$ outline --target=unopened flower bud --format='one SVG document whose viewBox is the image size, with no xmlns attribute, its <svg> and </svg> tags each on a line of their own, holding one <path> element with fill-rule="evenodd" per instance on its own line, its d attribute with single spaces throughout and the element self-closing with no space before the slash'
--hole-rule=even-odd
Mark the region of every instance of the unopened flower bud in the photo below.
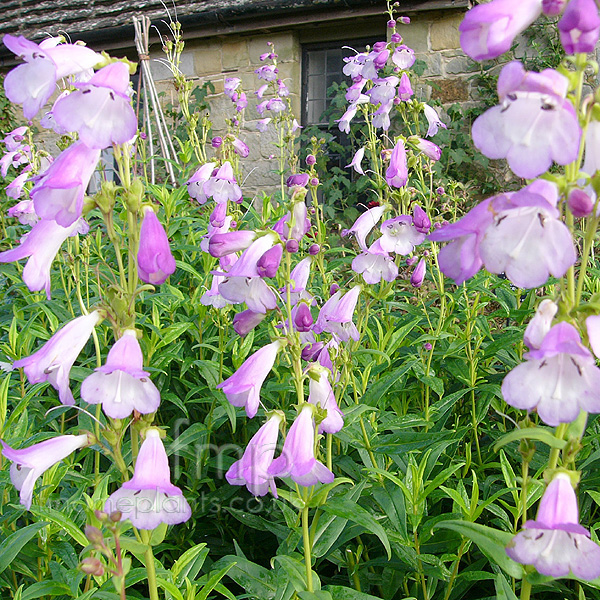
<svg viewBox="0 0 600 600">
<path fill-rule="evenodd" d="M 411 276 L 410 281 L 411 285 L 416 288 L 420 288 L 425 278 L 426 268 L 426 264 L 425 259 L 421 258 L 417 266 L 414 270 Z"/>
<path fill-rule="evenodd" d="M 391 29 L 394 29 L 396 25 L 396 21 L 393 19 L 389 19 L 387 23 L 387 27 Z"/>
<path fill-rule="evenodd" d="M 215 137 L 213 137 L 211 141 L 211 146 L 216 149 L 220 147 L 222 145 L 223 141 L 221 137 L 217 136 Z"/>
<path fill-rule="evenodd" d="M 413 257 L 407 258 L 406 261 L 407 266 L 411 266 L 415 264 L 417 262 L 418 258 L 419 257 L 414 256 Z"/>
<path fill-rule="evenodd" d="M 299 248 L 299 244 L 297 240 L 293 239 L 289 239 L 286 243 L 286 251 L 290 253 L 295 253 L 297 252 Z"/>
<path fill-rule="evenodd" d="M 108 515 L 106 512 L 99 510 L 95 510 L 94 513 L 96 518 L 101 521 L 104 521 L 108 519 Z"/>
<path fill-rule="evenodd" d="M 116 523 L 121 521 L 122 519 L 122 512 L 117 510 L 111 513 L 110 513 L 109 517 L 112 522 Z"/>
<path fill-rule="evenodd" d="M 402 41 L 402 37 L 397 33 L 395 33 L 391 35 L 391 41 L 395 43 L 399 43 Z"/>
<path fill-rule="evenodd" d="M 294 324 L 297 330 L 301 332 L 307 332 L 311 330 L 313 325 L 313 318 L 308 305 L 304 303 L 299 303 L 294 319 Z"/>
<path fill-rule="evenodd" d="M 572 214 L 577 218 L 589 216 L 593 209 L 594 203 L 590 197 L 583 190 L 577 189 L 573 189 L 568 196 L 568 206 Z"/>
<path fill-rule="evenodd" d="M 320 250 L 320 246 L 318 244 L 314 244 L 310 246 L 309 250 L 309 254 L 314 256 L 318 254 Z"/>
<path fill-rule="evenodd" d="M 94 557 L 88 557 L 83 559 L 80 565 L 81 570 L 86 574 L 95 576 L 100 577 L 104 574 L 105 570 L 103 565 L 99 559 Z"/>
<path fill-rule="evenodd" d="M 140 139 L 145 140 L 146 140 L 148 136 L 147 135 L 145 132 L 140 132 L 139 135 Z"/>
<path fill-rule="evenodd" d="M 270 278 L 275 277 L 281 261 L 283 250 L 281 244 L 277 244 L 265 252 L 256 263 L 257 267 L 257 271 L 260 277 L 268 277 Z"/>
<path fill-rule="evenodd" d="M 306 164 L 309 166 L 311 166 L 315 164 L 316 162 L 316 158 L 313 154 L 309 154 L 306 158 Z"/>
<path fill-rule="evenodd" d="M 330 296 L 333 296 L 340 288 L 338 284 L 337 283 L 333 283 L 330 287 L 329 294 L 330 292 Z"/>
<path fill-rule="evenodd" d="M 445 194 L 445 191 L 443 187 L 441 186 L 437 188 L 436 189 L 436 193 L 440 196 Z"/>
<path fill-rule="evenodd" d="M 442 228 L 442 223 L 438 222 L 435 222 L 433 226 L 435 228 L 433 229 L 438 229 L 438 230 Z"/>
<path fill-rule="evenodd" d="M 428 351 L 432 349 L 432 344 L 428 342 L 426 342 L 423 346 L 424 349 Z"/>
<path fill-rule="evenodd" d="M 310 185 L 314 187 L 318 186 L 319 184 L 319 179 L 315 177 L 314 177 L 310 179 Z"/>
<path fill-rule="evenodd" d="M 96 546 L 102 546 L 104 543 L 104 538 L 102 532 L 96 527 L 90 525 L 86 525 L 84 532 L 86 537 L 90 542 L 92 544 Z"/>
<path fill-rule="evenodd" d="M 380 42 L 376 42 L 373 46 L 373 51 L 377 52 L 381 52 L 385 49 L 386 49 L 387 44 L 383 41 L 378 41 Z"/>
<path fill-rule="evenodd" d="M 402 24 L 410 24 L 411 21 L 409 16 L 403 16 L 398 19 Z"/>
</svg>

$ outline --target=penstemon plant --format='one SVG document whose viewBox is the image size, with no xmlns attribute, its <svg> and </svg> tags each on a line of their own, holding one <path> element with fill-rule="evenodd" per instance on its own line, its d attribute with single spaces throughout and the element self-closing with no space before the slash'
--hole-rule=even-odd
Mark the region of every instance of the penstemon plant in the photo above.
<svg viewBox="0 0 600 600">
<path fill-rule="evenodd" d="M 361 177 L 367 200 L 354 224 L 338 232 L 324 217 L 319 169 L 327 147 L 314 137 L 299 159 L 298 125 L 272 42 L 259 58 L 256 92 L 243 88 L 241 77 L 226 77 L 223 91 L 232 104 L 225 131 L 210 139 L 210 118 L 193 111 L 193 87 L 178 68 L 185 47 L 179 23 L 169 25 L 173 40 L 162 41 L 178 97 L 185 139 L 178 139 L 180 164 L 170 163 L 178 186 L 147 181 L 145 132 L 139 132 L 129 77 L 136 66 L 55 37 L 37 44 L 8 34 L 3 43 L 24 61 L 5 77 L 6 96 L 30 122 L 60 88 L 60 94 L 40 123 L 60 136 L 61 153 L 53 160 L 38 148 L 31 123 L 5 134 L 0 174 L 13 177 L 4 191 L 14 204 L 3 222 L 5 245 L 0 253 L 9 311 L 1 348 L 10 362 L 0 386 L 1 453 L 9 465 L 0 513 L 10 534 L 0 546 L 0 584 L 15 597 L 135 598 L 197 600 L 220 596 L 315 600 L 473 597 L 473 582 L 493 580 L 498 597 L 529 599 L 535 587 L 571 592 L 555 579 L 577 579 L 577 596 L 600 579 L 600 547 L 581 521 L 576 489 L 584 482 L 600 406 L 600 329 L 594 251 L 598 212 L 596 92 L 584 92 L 600 27 L 597 6 L 591 1 L 554 2 L 494 0 L 469 11 L 460 28 L 462 48 L 475 60 L 498 58 L 541 13 L 560 17 L 557 28 L 567 56 L 559 68 L 530 73 L 516 60 L 503 66 L 498 79 L 499 103 L 473 122 L 473 143 L 487 158 L 504 159 L 515 176 L 529 180 L 519 191 L 500 193 L 469 208 L 451 183 L 443 190 L 434 175 L 443 150 L 431 140 L 445 124 L 435 108 L 416 98 L 415 53 L 401 38 L 410 21 L 388 2 L 388 38 L 345 60 L 347 107 L 337 127 L 354 135 L 358 147 L 348 167 Z M 243 139 L 249 116 L 260 132 L 273 132 L 278 190 L 251 198 L 243 196 L 250 149 Z M 85 195 L 103 151 L 112 147 L 118 177 L 103 180 L 95 195 Z M 267 517 L 234 506 L 248 494 L 270 508 Z M 257 531 L 277 538 L 278 547 L 251 548 Z M 49 430 L 53 435 L 33 431 L 30 412 Z M 205 492 L 218 505 L 212 516 L 204 507 Z M 509 456 L 521 457 L 521 475 L 516 477 Z M 63 532 L 82 548 L 55 540 Z M 10 580 L 2 572 L 14 560 Z"/>
</svg>

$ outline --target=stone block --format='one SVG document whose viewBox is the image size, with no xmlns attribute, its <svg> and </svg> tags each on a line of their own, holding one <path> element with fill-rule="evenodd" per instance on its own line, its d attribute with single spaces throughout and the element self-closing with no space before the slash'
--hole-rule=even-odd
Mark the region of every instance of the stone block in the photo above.
<svg viewBox="0 0 600 600">
<path fill-rule="evenodd" d="M 194 66 L 195 74 L 199 76 L 214 74 L 221 74 L 223 71 L 222 60 L 222 56 L 220 44 L 210 47 L 201 47 L 194 50 Z"/>
<path fill-rule="evenodd" d="M 417 53 L 425 53 L 429 51 L 429 24 L 427 21 L 414 19 L 409 26 L 399 28 L 399 33 L 402 35 L 403 43 L 410 47 Z"/>
<path fill-rule="evenodd" d="M 458 28 L 462 20 L 464 15 L 462 13 L 449 16 L 445 16 L 439 20 L 432 23 L 430 32 L 431 34 L 431 49 L 435 51 L 449 49 L 460 48 L 460 37 Z"/>
<path fill-rule="evenodd" d="M 149 63 L 152 76 L 155 81 L 159 81 L 172 78 L 173 74 L 169 66 L 167 65 L 165 56 L 163 52 L 157 52 L 151 54 Z M 195 75 L 194 66 L 194 55 L 192 51 L 184 51 L 181 57 L 179 68 L 186 77 L 192 77 Z"/>
<path fill-rule="evenodd" d="M 248 67 L 250 63 L 247 40 L 242 39 L 241 40 L 231 41 L 224 41 L 222 47 L 222 66 L 225 71 L 238 70 Z"/>
<path fill-rule="evenodd" d="M 453 58 L 447 61 L 445 65 L 445 72 L 447 75 L 458 74 L 464 74 L 471 73 L 475 70 L 479 70 L 479 67 L 470 58 L 464 57 L 459 57 Z"/>
<path fill-rule="evenodd" d="M 461 102 L 469 99 L 469 87 L 467 81 L 459 78 L 452 79 L 445 79 L 436 81 L 431 94 L 432 99 L 441 101 L 442 103 Z"/>
<path fill-rule="evenodd" d="M 424 77 L 434 77 L 442 75 L 442 62 L 440 54 L 427 53 L 427 54 L 416 55 L 416 58 L 425 62 L 427 66 L 423 74 Z"/>
</svg>

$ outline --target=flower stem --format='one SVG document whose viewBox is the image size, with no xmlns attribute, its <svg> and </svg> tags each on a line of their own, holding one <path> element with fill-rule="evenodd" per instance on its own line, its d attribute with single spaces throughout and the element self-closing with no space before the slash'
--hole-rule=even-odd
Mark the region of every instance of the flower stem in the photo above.
<svg viewBox="0 0 600 600">
<path fill-rule="evenodd" d="M 531 589 L 532 587 L 530 583 L 524 578 L 522 580 L 521 589 L 520 600 L 530 600 L 531 594 Z"/>
<path fill-rule="evenodd" d="M 141 535 L 143 542 L 147 545 L 147 549 L 145 552 L 145 567 L 146 567 L 149 595 L 150 600 L 159 600 L 158 590 L 157 585 L 156 572 L 153 552 L 152 547 L 150 544 L 150 532 L 142 530 Z"/>
<path fill-rule="evenodd" d="M 312 579 L 311 558 L 311 544 L 309 530 L 309 509 L 306 505 L 302 510 L 302 521 L 303 541 L 306 572 L 307 586 L 307 591 L 312 592 L 314 591 Z"/>
</svg>

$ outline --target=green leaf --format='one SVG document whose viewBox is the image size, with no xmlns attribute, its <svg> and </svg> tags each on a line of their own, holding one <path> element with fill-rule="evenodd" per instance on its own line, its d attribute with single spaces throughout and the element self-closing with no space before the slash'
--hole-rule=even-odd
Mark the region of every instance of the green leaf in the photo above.
<svg viewBox="0 0 600 600">
<path fill-rule="evenodd" d="M 200 592 L 196 595 L 194 600 L 205 600 L 209 594 L 218 585 L 220 581 L 227 573 L 230 569 L 234 567 L 235 563 L 230 563 L 217 572 L 210 576 L 207 582 L 202 588 Z"/>
<path fill-rule="evenodd" d="M 464 521 L 450 520 L 437 523 L 435 527 L 453 530 L 474 542 L 479 548 L 492 562 L 500 567 L 510 576 L 519 579 L 523 577 L 523 567 L 508 557 L 505 550 L 506 546 L 511 542 L 513 535 L 507 532 L 497 530 L 480 524 Z"/>
<path fill-rule="evenodd" d="M 384 529 L 369 512 L 356 503 L 352 501 L 339 498 L 331 498 L 322 508 L 324 511 L 349 520 L 363 527 L 369 532 L 377 536 L 385 547 L 389 559 L 391 559 L 391 549 L 388 537 Z"/>
<path fill-rule="evenodd" d="M 506 579 L 502 573 L 497 573 L 494 581 L 496 592 L 496 600 L 518 600 L 509 583 Z"/>
<path fill-rule="evenodd" d="M 189 577 L 193 580 L 197 574 L 208 554 L 208 550 L 206 547 L 206 543 L 200 543 L 185 551 L 177 560 L 171 569 L 171 572 L 175 580 L 182 581 L 185 577 Z M 190 577 L 190 572 L 197 562 L 201 562 L 194 575 Z"/>
<path fill-rule="evenodd" d="M 527 427 L 529 428 L 515 429 L 501 437 L 494 445 L 494 451 L 497 451 L 504 446 L 513 441 L 517 441 L 523 439 L 530 439 L 539 441 L 553 448 L 563 449 L 567 442 L 564 440 L 556 438 L 550 429 L 539 427 Z"/>
<path fill-rule="evenodd" d="M 74 597 L 70 589 L 66 584 L 54 581 L 41 581 L 33 584 L 22 593 L 22 600 L 31 600 L 43 597 L 44 596 L 51 596 L 66 595 L 70 597 Z"/>
<path fill-rule="evenodd" d="M 24 546 L 44 527 L 49 523 L 43 522 L 29 525 L 18 530 L 3 541 L 0 545 L 0 574 L 6 569 Z"/>
<path fill-rule="evenodd" d="M 414 361 L 409 361 L 391 373 L 381 378 L 374 384 L 369 387 L 361 399 L 362 404 L 376 405 L 387 392 L 392 385 L 393 385 L 411 369 L 415 365 Z"/>
<path fill-rule="evenodd" d="M 326 586 L 325 590 L 331 594 L 332 600 L 380 600 L 379 598 L 371 595 L 356 591 L 354 589 L 343 586 Z"/>
<path fill-rule="evenodd" d="M 222 558 L 213 565 L 213 568 L 219 570 L 227 566 L 232 565 L 227 575 L 243 588 L 246 592 L 252 596 L 256 596 L 262 600 L 269 600 L 275 596 L 277 585 L 274 580 L 273 573 L 265 568 L 250 561 L 242 557 L 230 555 Z"/>
<path fill-rule="evenodd" d="M 312 592 L 304 591 L 298 592 L 298 597 L 302 600 L 334 600 L 329 592 L 322 590 L 316 592 Z"/>
<path fill-rule="evenodd" d="M 338 477 L 331 483 L 323 486 L 319 488 L 317 492 L 311 497 L 308 503 L 308 507 L 315 507 L 319 506 L 326 501 L 328 494 L 336 487 L 340 485 L 345 483 L 354 484 L 353 480 L 346 477 Z"/>
<path fill-rule="evenodd" d="M 161 578 L 157 577 L 156 580 L 157 585 L 163 589 L 170 594 L 176 600 L 184 600 L 182 593 L 179 590 L 174 584 Z"/>
<path fill-rule="evenodd" d="M 305 565 L 302 560 L 285 555 L 280 555 L 273 558 L 271 562 L 273 565 L 276 561 L 285 573 L 286 577 L 284 579 L 289 580 L 297 592 L 306 590 L 307 586 L 306 577 L 306 570 Z M 320 582 L 315 572 L 311 570 L 313 586 L 318 590 L 320 589 Z M 276 580 L 280 580 L 278 576 Z"/>
<path fill-rule="evenodd" d="M 31 508 L 30 511 L 36 516 L 51 522 L 67 532 L 74 540 L 85 548 L 89 543 L 81 529 L 71 518 L 60 512 L 49 507 L 36 506 Z"/>
</svg>

